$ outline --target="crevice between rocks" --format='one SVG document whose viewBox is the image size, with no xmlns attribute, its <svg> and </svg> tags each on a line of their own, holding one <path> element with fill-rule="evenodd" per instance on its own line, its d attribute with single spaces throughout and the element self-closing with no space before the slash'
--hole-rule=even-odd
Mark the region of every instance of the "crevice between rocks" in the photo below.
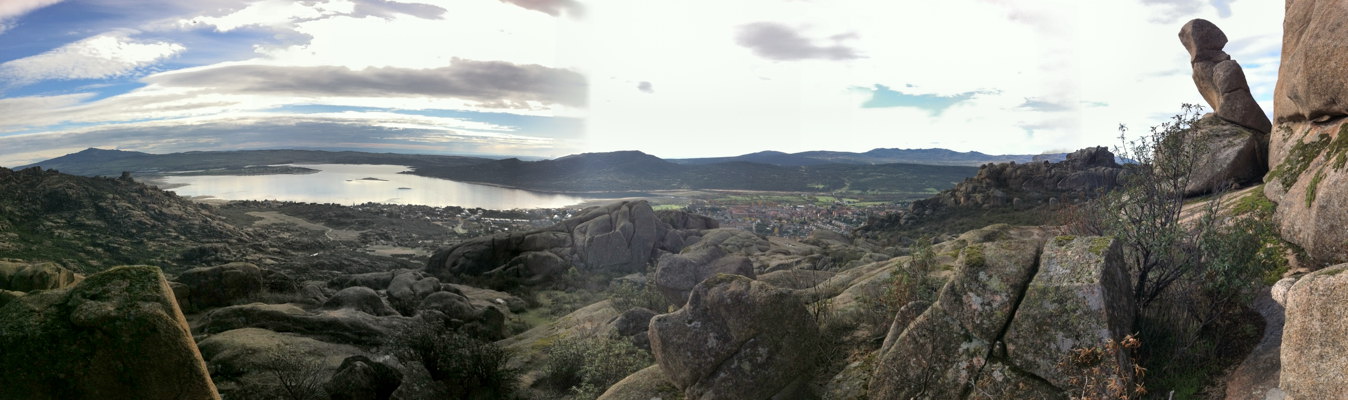
<svg viewBox="0 0 1348 400">
<path fill-rule="evenodd" d="M 987 366 L 994 361 L 1002 361 L 1002 364 L 1012 371 L 1017 372 L 1033 380 L 1038 381 L 1052 387 L 1056 387 L 1044 378 L 1022 369 L 1010 362 L 1009 358 L 1004 358 L 997 355 L 998 347 L 1005 349 L 1003 341 L 1005 335 L 1016 318 L 1023 301 L 1032 283 L 1041 269 L 1042 258 L 1047 239 L 1037 246 L 1029 277 L 1021 288 L 1014 299 L 1011 311 L 996 335 L 989 343 L 989 348 L 984 358 L 984 362 L 972 376 L 972 379 L 961 392 L 961 398 L 967 398 L 982 378 Z"/>
</svg>

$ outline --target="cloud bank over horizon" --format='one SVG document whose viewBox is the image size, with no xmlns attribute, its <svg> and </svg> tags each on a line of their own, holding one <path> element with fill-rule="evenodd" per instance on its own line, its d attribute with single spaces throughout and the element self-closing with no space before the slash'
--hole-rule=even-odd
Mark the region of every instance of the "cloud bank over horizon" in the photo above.
<svg viewBox="0 0 1348 400">
<path fill-rule="evenodd" d="M 157 152 L 292 147 L 449 154 L 479 154 L 554 157 L 572 153 L 634 149 L 664 157 L 728 156 L 766 150 L 788 151 L 937 147 L 994 154 L 1034 153 L 1116 143 L 1118 123 L 1145 128 L 1177 112 L 1181 103 L 1202 103 L 1176 32 L 1189 18 L 1209 18 L 1231 38 L 1225 50 L 1243 65 L 1255 99 L 1270 114 L 1281 45 L 1282 4 L 1220 0 L 1138 0 L 1086 4 L 1065 0 L 1026 3 L 1001 0 L 961 0 L 915 4 L 858 0 L 814 1 L 748 0 L 740 2 L 634 2 L 617 0 L 212 0 L 17 0 L 0 3 L 0 114 L 0 165 L 19 165 L 91 147 Z"/>
</svg>

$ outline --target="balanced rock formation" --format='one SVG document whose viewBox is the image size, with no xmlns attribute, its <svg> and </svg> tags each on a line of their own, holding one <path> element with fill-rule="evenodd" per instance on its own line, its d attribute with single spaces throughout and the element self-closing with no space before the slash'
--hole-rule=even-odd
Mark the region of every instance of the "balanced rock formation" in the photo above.
<svg viewBox="0 0 1348 400">
<path fill-rule="evenodd" d="M 1066 359 L 1073 349 L 1102 346 L 1109 340 L 1120 340 L 1131 328 L 1133 302 L 1119 244 L 1109 238 L 1060 236 L 1049 240 L 1022 239 L 1002 240 L 965 246 L 957 260 L 957 272 L 939 293 L 937 301 L 900 330 L 892 328 L 881 349 L 868 387 L 871 399 L 914 398 L 1064 398 L 1072 376 L 1080 376 L 1084 371 L 1057 363 Z M 1126 385 L 1132 381 L 1130 364 L 1123 358 L 1103 361 L 1102 371 L 1122 371 L 1113 377 Z M 913 313 L 906 307 L 901 313 Z"/>
<path fill-rule="evenodd" d="M 1348 323 L 1343 317 L 1343 308 L 1348 301 L 1348 264 L 1341 264 L 1306 275 L 1296 282 L 1286 294 L 1285 305 L 1286 317 L 1282 340 L 1281 355 L 1280 388 L 1292 399 L 1348 398 L 1348 385 L 1344 385 L 1344 371 L 1348 369 Z"/>
<path fill-rule="evenodd" d="M 627 201 L 588 209 L 580 215 L 566 220 L 554 226 L 528 232 L 504 234 L 473 239 L 435 253 L 427 265 L 426 272 L 443 280 L 453 280 L 465 277 L 486 277 L 495 286 L 500 287 L 515 284 L 541 284 L 573 267 L 590 271 L 642 272 L 651 260 L 663 252 L 676 252 L 683 247 L 683 235 L 664 220 L 678 221 L 691 226 L 706 225 L 704 221 L 668 214 L 659 218 L 646 201 Z"/>
<path fill-rule="evenodd" d="M 1271 131 L 1271 123 L 1258 104 L 1254 101 L 1242 69 L 1239 64 L 1223 51 L 1227 38 L 1219 28 L 1210 22 L 1202 19 L 1194 19 L 1184 25 L 1179 34 L 1180 40 L 1190 55 L 1194 81 L 1205 100 L 1212 108 L 1218 117 L 1261 133 L 1266 134 Z"/>
<path fill-rule="evenodd" d="M 0 375 L 0 399 L 220 399 L 169 286 L 158 268 L 145 266 L 113 268 L 91 276 L 70 287 L 31 293 L 0 305 L 0 366 L 8 367 Z"/>
<path fill-rule="evenodd" d="M 818 339 L 818 329 L 802 302 L 788 291 L 738 275 L 718 275 L 699 284 L 693 291 L 686 305 L 677 312 L 655 316 L 650 323 L 649 334 L 653 354 L 664 373 L 675 386 L 682 389 L 688 399 L 767 399 L 789 390 L 802 379 L 807 379 L 815 357 L 811 350 Z"/>
</svg>

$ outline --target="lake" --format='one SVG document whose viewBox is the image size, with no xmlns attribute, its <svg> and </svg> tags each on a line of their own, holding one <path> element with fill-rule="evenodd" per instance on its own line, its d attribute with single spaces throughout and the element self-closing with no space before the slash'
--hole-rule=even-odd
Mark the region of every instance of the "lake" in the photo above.
<svg viewBox="0 0 1348 400">
<path fill-rule="evenodd" d="M 226 200 L 274 200 L 352 205 L 370 202 L 394 204 L 409 204 L 442 207 L 446 206 L 475 207 L 491 209 L 559 208 L 578 204 L 588 200 L 582 197 L 534 192 L 403 174 L 398 172 L 408 171 L 409 167 L 392 165 L 304 164 L 293 165 L 321 171 L 311 174 L 167 176 L 161 179 L 167 186 L 186 185 L 167 189 L 183 196 L 203 196 Z"/>
</svg>

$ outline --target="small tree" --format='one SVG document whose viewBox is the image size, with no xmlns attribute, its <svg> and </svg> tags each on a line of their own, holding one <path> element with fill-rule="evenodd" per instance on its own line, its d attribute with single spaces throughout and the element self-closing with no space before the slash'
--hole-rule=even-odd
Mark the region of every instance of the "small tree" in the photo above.
<svg viewBox="0 0 1348 400">
<path fill-rule="evenodd" d="M 328 374 L 320 359 L 307 357 L 303 355 L 285 351 L 279 351 L 274 354 L 261 365 L 261 369 L 276 379 L 278 384 L 275 395 L 277 397 L 290 400 L 303 400 L 324 398 L 322 387 L 325 378 Z"/>
<path fill-rule="evenodd" d="M 1207 148 L 1205 140 L 1195 129 L 1201 116 L 1202 106 L 1184 104 L 1180 113 L 1167 122 L 1151 128 L 1151 135 L 1130 141 L 1126 139 L 1127 127 L 1119 126 L 1121 143 L 1115 153 L 1136 163 L 1127 164 L 1121 178 L 1121 187 L 1101 198 L 1101 206 L 1096 209 L 1109 213 L 1102 219 L 1104 231 L 1115 236 L 1125 244 L 1128 264 L 1132 270 L 1135 300 L 1139 308 L 1145 308 L 1164 291 L 1196 266 L 1200 258 L 1194 246 L 1194 233 L 1179 222 L 1191 175 Z"/>
</svg>

